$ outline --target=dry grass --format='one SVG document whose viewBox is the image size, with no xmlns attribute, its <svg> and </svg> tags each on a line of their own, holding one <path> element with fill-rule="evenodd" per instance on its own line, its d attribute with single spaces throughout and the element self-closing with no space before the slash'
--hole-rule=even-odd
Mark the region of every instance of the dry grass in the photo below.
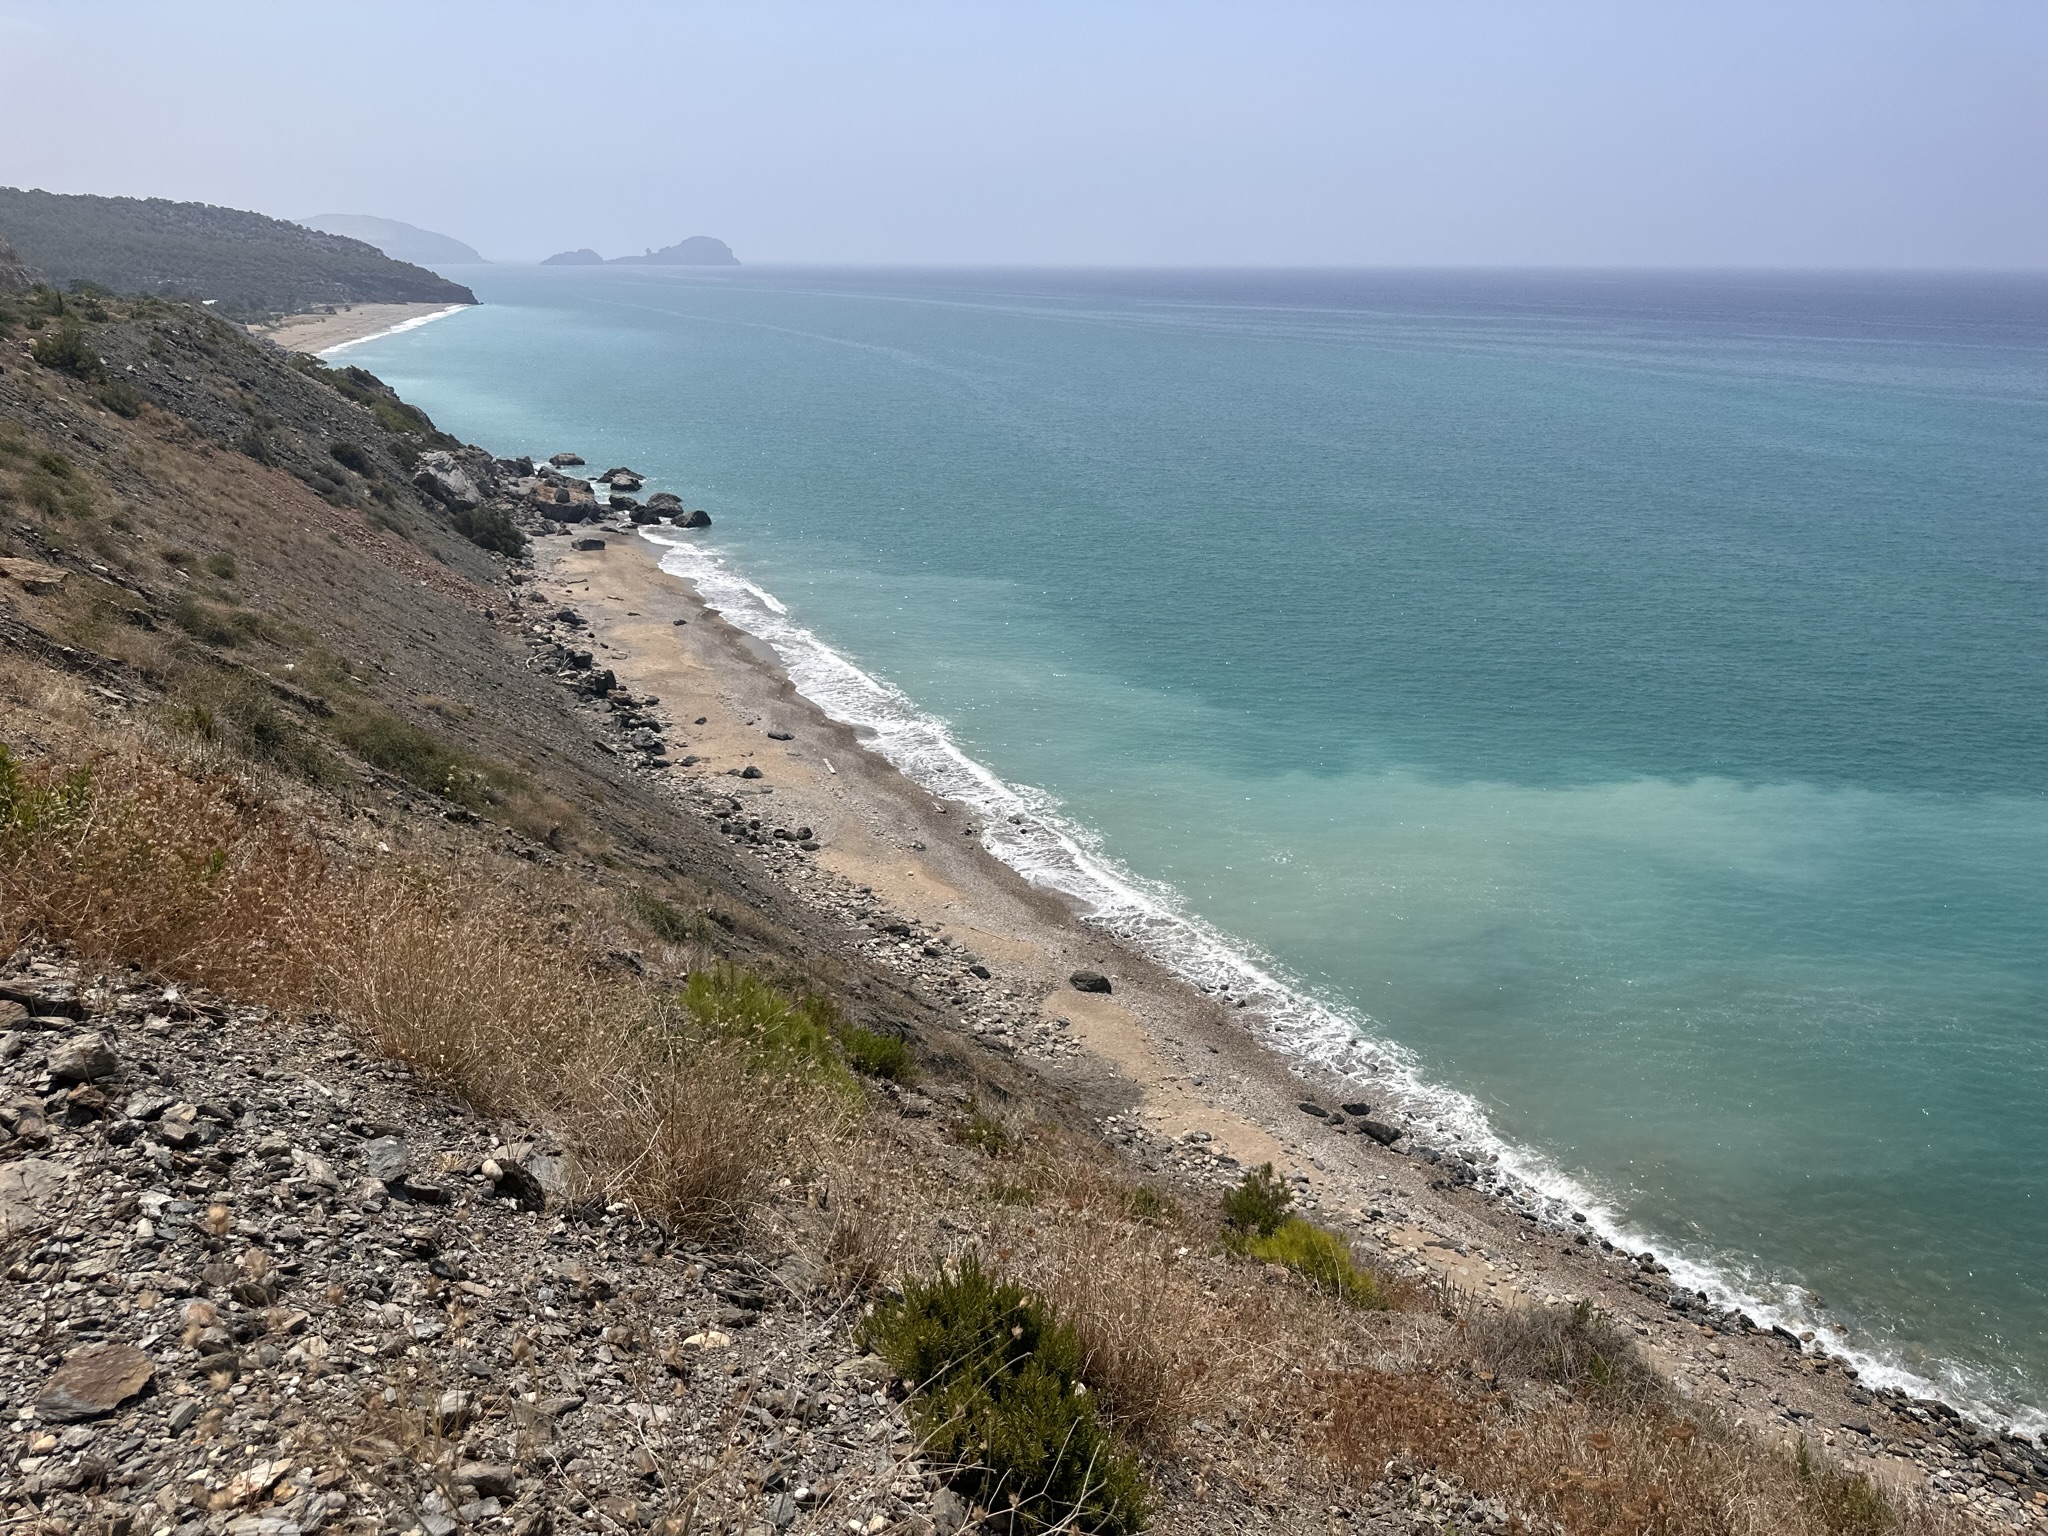
<svg viewBox="0 0 2048 1536">
<path fill-rule="evenodd" d="M 745 1044 L 666 1002 L 652 982 L 609 965 L 591 894 L 502 860 L 404 866 L 389 858 L 349 859 L 321 837 L 307 808 L 273 799 L 254 778 L 219 772 L 200 775 L 129 743 L 27 764 L 0 758 L 0 942 L 10 950 L 29 937 L 64 945 L 85 959 L 128 965 L 298 1014 L 320 1011 L 489 1112 L 546 1126 L 570 1148 L 587 1182 L 692 1232 L 727 1230 L 764 1195 L 770 1176 L 801 1155 L 798 1127 L 836 1128 L 845 1110 L 796 1073 L 765 1070 Z"/>
<path fill-rule="evenodd" d="M 1327 1454 L 1358 1481 L 1370 1482 L 1398 1458 L 1455 1478 L 1481 1497 L 1499 1500 L 1523 1521 L 1581 1536 L 1932 1536 L 1955 1529 L 1944 1512 L 1894 1497 L 1803 1447 L 1791 1452 L 1737 1432 L 1675 1399 L 1636 1357 L 1624 1334 L 1580 1309 L 1547 1308 L 1487 1319 L 1453 1331 L 1438 1350 L 1401 1366 L 1327 1373 L 1312 1384 Z"/>
</svg>

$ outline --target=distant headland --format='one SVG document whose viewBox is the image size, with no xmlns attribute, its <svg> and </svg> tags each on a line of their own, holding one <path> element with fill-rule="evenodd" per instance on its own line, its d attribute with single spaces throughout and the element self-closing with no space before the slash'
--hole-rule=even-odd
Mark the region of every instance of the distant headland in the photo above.
<svg viewBox="0 0 2048 1536">
<path fill-rule="evenodd" d="M 649 250 L 642 255 L 613 258 L 608 261 L 593 250 L 586 248 L 562 252 L 545 259 L 541 264 L 559 266 L 608 264 L 631 265 L 734 266 L 740 264 L 725 241 L 700 234 L 659 250 Z"/>
</svg>

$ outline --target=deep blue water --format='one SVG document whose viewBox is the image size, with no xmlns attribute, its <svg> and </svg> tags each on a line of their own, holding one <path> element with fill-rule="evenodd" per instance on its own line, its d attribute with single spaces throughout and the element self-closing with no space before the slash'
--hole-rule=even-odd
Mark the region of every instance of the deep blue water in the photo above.
<svg viewBox="0 0 2048 1536">
<path fill-rule="evenodd" d="M 1262 955 L 1433 1082 L 1463 1092 L 1534 1170 L 1596 1202 L 1606 1222 L 1780 1304 L 1846 1325 L 1848 1344 L 1984 1404 L 2048 1402 L 2048 279 L 1988 276 L 541 270 L 465 269 L 486 306 L 349 352 L 457 432 L 504 453 L 574 447 L 601 465 L 628 462 L 714 514 L 708 549 L 789 607 L 791 618 L 949 726 L 952 738 L 1165 901 Z"/>
</svg>

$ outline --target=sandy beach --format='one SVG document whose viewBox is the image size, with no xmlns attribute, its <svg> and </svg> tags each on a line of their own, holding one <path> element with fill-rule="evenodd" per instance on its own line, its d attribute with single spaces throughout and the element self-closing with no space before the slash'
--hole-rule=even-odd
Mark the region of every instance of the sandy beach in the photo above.
<svg viewBox="0 0 2048 1536">
<path fill-rule="evenodd" d="M 293 352 L 321 353 L 467 307 L 437 303 L 337 305 L 332 312 L 321 311 L 289 315 L 270 325 L 249 326 L 250 334 L 273 342 Z"/>
<path fill-rule="evenodd" d="M 1891 1482 L 1918 1483 L 1924 1471 L 1874 1414 L 1869 1393 L 1838 1363 L 1781 1335 L 1713 1325 L 1699 1300 L 1667 1301 L 1650 1257 L 1625 1254 L 1580 1231 L 1534 1222 L 1449 1179 L 1402 1141 L 1397 1151 L 1299 1107 L 1312 1102 L 1331 1111 L 1360 1090 L 1316 1077 L 1255 1039 L 1234 1014 L 1102 933 L 984 851 L 969 808 L 939 803 L 798 694 L 767 647 L 709 612 L 688 585 L 657 568 L 661 550 L 623 526 L 602 527 L 603 550 L 573 550 L 569 537 L 535 542 L 538 597 L 584 616 L 586 645 L 665 725 L 674 762 L 661 776 L 686 814 L 760 818 L 760 826 L 808 829 L 818 850 L 808 859 L 775 842 L 762 849 L 763 870 L 810 904 L 844 914 L 881 907 L 980 960 L 992 974 L 985 991 L 951 995 L 961 1049 L 1000 1052 L 1083 1106 L 1140 1164 L 1221 1191 L 1246 1167 L 1270 1161 L 1321 1219 L 1395 1267 L 1501 1305 L 1588 1299 L 1627 1322 L 1680 1389 L 1754 1429 L 1820 1438 L 1849 1464 Z M 927 992 L 956 988 L 930 950 L 883 937 L 879 948 Z M 1084 967 L 1112 978 L 1111 995 L 1079 992 L 1068 978 Z"/>
</svg>

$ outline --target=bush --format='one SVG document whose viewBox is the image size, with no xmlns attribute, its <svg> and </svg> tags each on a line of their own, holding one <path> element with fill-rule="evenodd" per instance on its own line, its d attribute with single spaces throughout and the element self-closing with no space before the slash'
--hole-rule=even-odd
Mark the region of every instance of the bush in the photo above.
<svg viewBox="0 0 2048 1536">
<path fill-rule="evenodd" d="M 681 945 L 702 940 L 705 936 L 705 918 L 685 913 L 660 897 L 636 889 L 628 892 L 626 903 L 631 914 L 658 939 L 672 945 Z"/>
<path fill-rule="evenodd" d="M 36 364 L 82 379 L 98 380 L 104 377 L 104 363 L 86 341 L 81 327 L 75 322 L 66 322 L 50 333 L 39 337 L 30 351 Z"/>
<path fill-rule="evenodd" d="M 970 1100 L 967 1120 L 954 1131 L 955 1139 L 992 1157 L 999 1157 L 1013 1149 L 1013 1136 L 1004 1124 Z"/>
<path fill-rule="evenodd" d="M 509 512 L 500 507 L 486 505 L 471 509 L 458 509 L 452 513 L 451 520 L 459 533 L 471 542 L 485 549 L 516 559 L 525 552 L 528 542 L 526 537 L 515 525 Z"/>
<path fill-rule="evenodd" d="M 216 578 L 226 581 L 234 580 L 238 574 L 238 565 L 234 556 L 227 552 L 219 552 L 207 557 L 203 563 L 205 569 Z"/>
<path fill-rule="evenodd" d="M 879 1309 L 863 1328 L 863 1343 L 883 1356 L 914 1393 L 909 1404 L 929 1461 L 952 1468 L 949 1482 L 965 1496 L 1011 1521 L 1011 1529 L 1034 1534 L 1067 1528 L 1116 1536 L 1141 1529 L 1146 1492 L 1136 1462 L 1116 1447 L 1081 1376 L 1078 1338 L 1047 1306 L 1013 1282 L 996 1280 L 971 1254 L 960 1261 L 957 1274 L 908 1284 L 902 1301 Z"/>
<path fill-rule="evenodd" d="M 1502 1376 L 1520 1376 L 1554 1383 L 1580 1396 L 1634 1403 L 1648 1401 L 1663 1391 L 1658 1377 L 1643 1361 L 1629 1331 L 1587 1300 L 1567 1306 L 1520 1306 L 1470 1320 L 1464 1346 L 1474 1358 Z"/>
<path fill-rule="evenodd" d="M 114 380 L 103 386 L 98 392 L 97 398 L 105 407 L 125 419 L 134 419 L 140 416 L 145 402 L 140 394 L 124 380 Z"/>
<path fill-rule="evenodd" d="M 859 1074 L 907 1085 L 916 1080 L 917 1072 L 915 1056 L 908 1042 L 899 1037 L 849 1025 L 841 1031 L 840 1042 L 849 1066 Z"/>
<path fill-rule="evenodd" d="M 1233 1232 L 1258 1237 L 1270 1237 L 1281 1227 L 1292 1204 L 1292 1196 L 1269 1162 L 1246 1174 L 1235 1188 L 1224 1196 L 1222 1206 L 1225 1221 Z"/>
<path fill-rule="evenodd" d="M 441 796 L 477 813 L 499 803 L 489 775 L 427 731 L 393 715 L 362 705 L 354 705 L 338 713 L 334 726 L 335 734 L 364 761 L 429 793 Z"/>
<path fill-rule="evenodd" d="M 351 442 L 336 442 L 329 447 L 330 456 L 345 467 L 365 477 L 374 475 L 374 465 L 365 450 Z"/>
<path fill-rule="evenodd" d="M 1348 1244 L 1341 1236 L 1298 1217 L 1288 1217 L 1270 1234 L 1244 1236 L 1236 1245 L 1244 1255 L 1263 1262 L 1280 1264 L 1301 1275 L 1317 1290 L 1354 1306 L 1379 1307 L 1386 1305 L 1375 1277 L 1355 1264 Z"/>
<path fill-rule="evenodd" d="M 851 1089 L 852 1083 L 832 1048 L 830 1003 L 820 997 L 796 1000 L 752 973 L 724 961 L 691 974 L 680 999 L 685 1010 L 701 1026 L 745 1047 L 753 1070 L 784 1073 Z"/>
<path fill-rule="evenodd" d="M 245 609 L 224 608 L 186 596 L 174 606 L 170 615 L 174 623 L 192 637 L 208 644 L 228 648 L 249 644 L 263 636 L 265 628 L 261 615 Z"/>
</svg>

